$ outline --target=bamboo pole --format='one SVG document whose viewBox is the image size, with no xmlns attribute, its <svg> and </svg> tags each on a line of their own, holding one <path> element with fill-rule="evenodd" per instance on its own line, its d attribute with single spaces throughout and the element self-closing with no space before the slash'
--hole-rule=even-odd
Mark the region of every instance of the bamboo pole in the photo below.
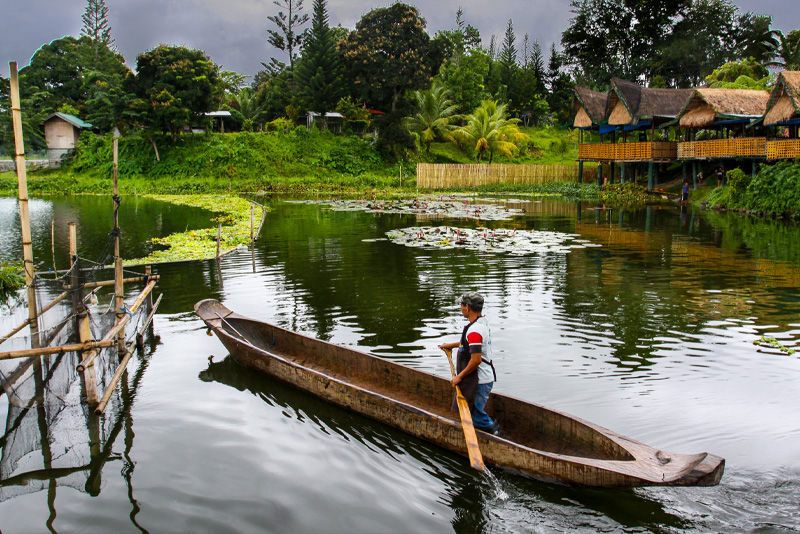
<svg viewBox="0 0 800 534">
<path fill-rule="evenodd" d="M 121 320 L 117 322 L 113 328 L 102 338 L 101 342 L 112 340 L 124 327 L 130 320 L 132 316 L 153 288 L 156 282 L 156 281 L 152 279 L 142 291 L 131 306 L 130 310 L 130 314 L 125 314 Z M 93 362 L 97 355 L 98 351 L 94 350 L 77 365 L 77 370 L 82 371 Z"/>
<path fill-rule="evenodd" d="M 217 243 L 216 252 L 216 258 L 220 258 L 220 253 L 221 233 L 221 221 L 218 225 Z"/>
<path fill-rule="evenodd" d="M 40 310 L 40 315 L 51 309 L 58 303 L 63 300 L 69 295 L 69 291 L 65 291 L 59 295 L 49 303 Z M 0 345 L 4 342 L 20 331 L 29 324 L 30 319 L 27 319 L 21 324 L 16 328 L 6 335 L 0 338 Z"/>
<path fill-rule="evenodd" d="M 54 219 L 51 219 L 51 248 L 53 267 L 53 273 L 54 279 L 57 279 L 57 270 L 55 256 L 55 248 L 54 241 L 55 243 L 54 228 Z"/>
<path fill-rule="evenodd" d="M 134 342 L 131 342 L 127 347 L 125 355 L 118 366 L 95 410 L 95 415 L 101 415 L 104 411 L 109 401 L 128 365 L 133 353 Z M 141 345 L 140 338 L 142 338 L 144 331 L 148 328 L 161 301 L 163 294 L 160 294 L 148 317 L 137 333 L 136 338 L 136 345 Z"/>
<path fill-rule="evenodd" d="M 24 144 L 18 74 L 16 62 L 10 62 L 10 84 L 12 117 L 15 145 L 15 158 L 18 181 L 18 192 L 23 249 L 23 256 L 27 293 L 27 299 L 31 334 L 33 341 L 38 335 L 38 319 L 34 281 L 34 274 L 33 255 L 27 187 L 26 164 L 24 152 Z"/>
<path fill-rule="evenodd" d="M 110 286 L 115 284 L 117 280 L 106 280 L 108 281 L 90 282 L 77 286 L 67 285 L 69 286 L 63 286 L 63 289 L 68 290 L 72 290 L 81 287 L 86 289 Z M 149 276 L 138 277 L 124 278 L 123 283 L 132 283 L 160 279 L 160 275 Z"/>
<path fill-rule="evenodd" d="M 118 187 L 118 136 L 116 130 L 113 140 L 113 163 L 112 167 L 113 189 L 114 217 L 113 221 L 115 238 L 114 239 L 115 291 L 115 305 L 117 321 L 119 322 L 124 314 L 124 294 L 123 267 L 122 260 L 120 256 L 120 243 L 119 212 L 120 201 Z M 125 344 L 125 334 L 124 328 L 119 331 L 117 338 L 119 351 L 124 350 Z"/>
<path fill-rule="evenodd" d="M 254 215 L 255 207 L 252 203 L 251 205 L 250 216 L 250 242 L 252 246 L 252 244 L 254 240 Z"/>
<path fill-rule="evenodd" d="M 46 347 L 16 350 L 0 353 L 0 360 L 16 359 L 39 355 L 56 354 L 62 354 L 68 352 L 90 350 L 112 346 L 116 341 L 110 340 L 92 341 L 90 340 L 86 342 L 50 347 Z"/>
<path fill-rule="evenodd" d="M 95 365 L 91 364 L 82 369 L 80 368 L 77 370 L 82 373 L 84 381 L 83 382 L 85 397 L 89 406 L 96 406 L 99 401 L 96 374 L 96 370 Z M 91 326 L 87 309 L 83 307 L 80 312 L 78 318 L 78 330 L 80 340 L 85 343 L 92 339 Z M 94 349 L 95 354 L 98 349 Z"/>
</svg>

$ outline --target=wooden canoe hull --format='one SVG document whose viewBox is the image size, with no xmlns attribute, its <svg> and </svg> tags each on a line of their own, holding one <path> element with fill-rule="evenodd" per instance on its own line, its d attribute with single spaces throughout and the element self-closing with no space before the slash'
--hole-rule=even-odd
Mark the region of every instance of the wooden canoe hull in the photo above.
<svg viewBox="0 0 800 534">
<path fill-rule="evenodd" d="M 238 363 L 281 380 L 339 406 L 349 409 L 466 456 L 467 452 L 458 413 L 450 410 L 453 390 L 448 380 L 357 351 L 308 337 L 233 313 L 217 301 L 209 299 L 196 304 L 195 311 L 218 337 Z M 666 453 L 555 410 L 492 392 L 487 409 L 500 423 L 507 438 L 499 438 L 477 430 L 479 446 L 485 462 L 536 479 L 579 486 L 604 487 L 668 486 L 691 485 L 710 486 L 718 483 L 724 471 L 724 459 L 705 453 L 686 455 Z"/>
</svg>

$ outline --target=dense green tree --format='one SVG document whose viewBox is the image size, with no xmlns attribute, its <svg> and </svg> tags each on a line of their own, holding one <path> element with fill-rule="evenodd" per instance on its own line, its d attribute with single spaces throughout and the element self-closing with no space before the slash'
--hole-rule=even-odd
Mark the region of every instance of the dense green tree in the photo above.
<svg viewBox="0 0 800 534">
<path fill-rule="evenodd" d="M 357 93 L 371 106 L 386 111 L 396 111 L 401 97 L 406 90 L 427 88 L 443 61 L 443 42 L 433 44 L 425 29 L 425 22 L 415 7 L 398 2 L 388 7 L 375 9 L 364 15 L 357 24 L 355 29 L 341 45 L 347 71 Z"/>
<path fill-rule="evenodd" d="M 81 30 L 81 35 L 89 37 L 94 42 L 95 58 L 97 59 L 99 55 L 99 49 L 104 46 L 110 50 L 116 51 L 115 41 L 111 36 L 111 28 L 108 17 L 109 8 L 105 4 L 105 0 L 87 0 L 87 5 L 82 16 L 83 26 Z"/>
<path fill-rule="evenodd" d="M 425 145 L 426 151 L 430 152 L 430 146 L 433 141 L 453 141 L 452 133 L 457 127 L 454 123 L 462 117 L 457 115 L 458 107 L 450 98 L 451 93 L 443 84 L 435 82 L 429 90 L 418 90 L 414 92 L 415 114 L 406 118 L 405 123 L 410 132 L 416 136 L 420 143 Z"/>
<path fill-rule="evenodd" d="M 716 69 L 704 79 L 712 87 L 722 87 L 726 84 L 733 83 L 743 76 L 753 80 L 764 80 L 764 89 L 770 72 L 755 59 L 749 59 L 739 62 L 729 62 Z"/>
<path fill-rule="evenodd" d="M 322 113 L 333 110 L 337 103 L 346 94 L 346 87 L 343 77 L 343 71 L 334 35 L 329 26 L 326 0 L 315 0 L 313 13 L 312 26 L 305 38 L 305 44 L 302 58 L 299 61 L 294 74 L 294 79 L 298 87 L 301 98 L 307 109 L 317 111 Z"/>
<path fill-rule="evenodd" d="M 729 0 L 695 0 L 682 19 L 676 23 L 670 36 L 664 45 L 659 58 L 655 63 L 656 71 L 663 76 L 670 87 L 690 87 L 698 85 L 718 66 L 737 59 L 736 44 L 738 40 L 736 23 L 738 10 Z"/>
<path fill-rule="evenodd" d="M 474 110 L 484 100 L 490 96 L 485 87 L 485 79 L 489 69 L 489 58 L 487 54 L 480 46 L 480 35 L 478 30 L 464 22 L 463 11 L 459 6 L 456 16 L 456 26 L 453 30 L 443 31 L 439 34 L 449 42 L 448 53 L 436 79 L 449 89 L 453 102 L 462 110 Z"/>
<path fill-rule="evenodd" d="M 282 51 L 286 52 L 289 57 L 290 70 L 294 70 L 296 56 L 303 43 L 303 34 L 299 28 L 306 23 L 309 18 L 308 14 L 302 13 L 303 5 L 303 0 L 273 0 L 273 4 L 288 11 L 288 15 L 283 11 L 279 11 L 277 15 L 270 16 L 267 18 L 277 26 L 278 30 L 267 29 L 269 44 Z"/>
<path fill-rule="evenodd" d="M 62 105 L 67 104 L 77 109 L 82 114 L 86 112 L 86 101 L 88 97 L 86 81 L 86 75 L 90 70 L 107 75 L 116 75 L 124 77 L 131 71 L 125 66 L 123 57 L 104 46 L 99 47 L 95 56 L 95 42 L 85 35 L 79 39 L 67 36 L 42 46 L 33 56 L 29 65 L 20 70 L 20 82 L 25 97 L 37 93 L 43 93 L 47 96 L 40 103 L 49 113 L 58 110 Z"/>
<path fill-rule="evenodd" d="M 568 121 L 572 111 L 571 105 L 573 96 L 573 88 L 576 83 L 569 75 L 564 72 L 565 57 L 556 49 L 555 42 L 551 46 L 547 72 L 547 84 L 549 91 L 547 99 L 550 110 L 556 123 L 564 124 Z M 586 86 L 591 84 L 581 83 L 580 85 Z"/>
<path fill-rule="evenodd" d="M 606 84 L 614 76 L 630 79 L 637 77 L 633 67 L 634 24 L 633 15 L 625 6 L 624 0 L 571 0 L 571 11 L 574 16 L 570 21 L 570 25 L 562 34 L 562 45 L 567 58 L 575 67 L 600 84 Z"/>
<path fill-rule="evenodd" d="M 124 79 L 119 74 L 106 74 L 96 71 L 90 71 L 86 77 L 86 84 L 88 96 L 87 103 L 87 120 L 97 129 L 102 132 L 109 132 L 116 128 L 123 132 L 125 132 L 140 122 L 141 102 L 136 100 L 136 96 L 125 87 Z"/>
<path fill-rule="evenodd" d="M 291 75 L 287 68 L 282 70 L 262 71 L 262 76 L 256 78 L 261 82 L 257 87 L 256 104 L 264 111 L 264 120 L 267 122 L 286 116 L 285 110 L 295 99 L 295 93 L 292 89 Z"/>
<path fill-rule="evenodd" d="M 457 63 L 454 57 L 449 59 L 443 64 L 437 77 L 451 92 L 454 103 L 462 110 L 473 110 L 479 106 L 482 101 L 488 99 L 490 95 L 485 86 L 485 79 L 489 72 L 489 56 L 481 48 L 471 50 L 459 58 Z"/>
<path fill-rule="evenodd" d="M 454 131 L 453 135 L 462 146 L 477 153 L 477 162 L 480 163 L 485 153 L 489 152 L 489 163 L 492 163 L 494 153 L 512 157 L 518 150 L 517 143 L 528 138 L 525 134 L 521 133 L 518 128 L 519 119 L 509 119 L 506 104 L 499 103 L 495 100 L 486 100 L 475 110 L 473 114 L 468 116 L 466 125 Z"/>
<path fill-rule="evenodd" d="M 45 146 L 45 142 L 43 137 L 42 124 L 49 111 L 44 110 L 40 103 L 45 95 L 44 91 L 21 98 L 20 106 L 22 111 L 22 123 L 24 143 L 27 150 Z M 10 80 L 0 76 L 0 154 L 4 152 L 13 155 L 15 144 L 11 106 Z"/>
<path fill-rule="evenodd" d="M 175 139 L 184 127 L 202 122 L 204 113 L 216 109 L 217 105 L 216 99 L 219 76 L 218 69 L 207 55 L 201 50 L 175 46 L 161 45 L 149 51 L 141 54 L 137 58 L 137 73 L 135 78 L 129 78 L 129 87 L 140 101 L 142 116 L 150 130 L 168 133 Z"/>
</svg>

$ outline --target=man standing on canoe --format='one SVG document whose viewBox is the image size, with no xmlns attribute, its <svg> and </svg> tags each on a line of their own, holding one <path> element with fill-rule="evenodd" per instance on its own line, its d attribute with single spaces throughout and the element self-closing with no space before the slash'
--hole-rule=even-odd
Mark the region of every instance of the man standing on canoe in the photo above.
<svg viewBox="0 0 800 534">
<path fill-rule="evenodd" d="M 491 341 L 491 334 L 488 322 L 482 314 L 484 299 L 478 292 L 464 293 L 460 299 L 461 313 L 470 322 L 463 330 L 460 343 L 444 343 L 440 345 L 441 350 L 458 348 L 456 367 L 456 375 L 451 381 L 453 387 L 458 385 L 469 404 L 474 427 L 494 435 L 502 436 L 499 426 L 484 410 L 496 377 L 492 362 Z"/>
</svg>

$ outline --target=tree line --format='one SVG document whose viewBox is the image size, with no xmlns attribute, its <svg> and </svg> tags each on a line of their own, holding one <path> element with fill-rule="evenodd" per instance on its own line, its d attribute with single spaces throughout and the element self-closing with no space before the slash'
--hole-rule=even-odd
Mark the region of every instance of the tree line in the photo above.
<svg viewBox="0 0 800 534">
<path fill-rule="evenodd" d="M 518 125 L 564 124 L 570 119 L 572 87 L 577 84 L 603 90 L 614 75 L 655 87 L 688 87 L 707 82 L 762 86 L 768 83 L 766 66 L 800 69 L 800 30 L 784 34 L 771 28 L 771 17 L 740 12 L 729 0 L 571 0 L 572 20 L 562 35 L 561 52 L 553 42 L 546 56 L 539 42 L 527 33 L 520 39 L 510 18 L 503 36 L 491 36 L 487 45 L 459 7 L 452 28 L 430 36 L 418 8 L 400 2 L 367 12 L 352 29 L 330 26 L 326 0 L 314 0 L 310 15 L 304 12 L 303 0 L 274 0 L 279 12 L 269 17 L 268 42 L 286 55 L 284 62 L 272 57 L 248 84 L 246 76 L 221 69 L 204 51 L 165 44 L 137 55 L 135 73 L 127 67 L 112 38 L 105 0 L 87 0 L 80 37 L 63 37 L 41 47 L 20 72 L 26 136 L 41 144 L 41 123 L 54 110 L 72 114 L 91 122 L 101 133 L 117 129 L 154 139 L 159 135 L 175 140 L 188 125 L 207 125 L 206 111 L 229 110 L 228 130 L 289 129 L 306 112 L 340 111 L 353 130 L 376 129 L 380 149 L 397 158 L 419 145 L 429 150 L 432 141 L 450 141 L 482 158 L 485 153 L 513 153 L 520 139 Z M 0 113 L 0 146 L 11 146 L 10 113 Z M 8 81 L 0 77 L 0 109 L 8 109 Z"/>
</svg>

